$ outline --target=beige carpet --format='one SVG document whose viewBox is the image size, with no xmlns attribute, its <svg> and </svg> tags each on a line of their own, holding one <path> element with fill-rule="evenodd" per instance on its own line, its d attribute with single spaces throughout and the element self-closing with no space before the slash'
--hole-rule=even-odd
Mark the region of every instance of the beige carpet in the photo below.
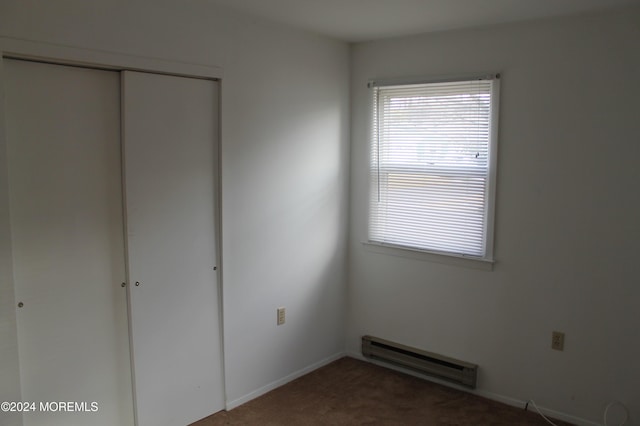
<svg viewBox="0 0 640 426">
<path fill-rule="evenodd" d="M 228 412 L 220 412 L 193 424 L 193 426 L 236 425 L 447 425 L 549 425 L 536 413 L 509 406 L 400 373 L 352 358 L 343 358 Z M 555 422 L 559 425 L 568 425 L 562 422 Z"/>
</svg>

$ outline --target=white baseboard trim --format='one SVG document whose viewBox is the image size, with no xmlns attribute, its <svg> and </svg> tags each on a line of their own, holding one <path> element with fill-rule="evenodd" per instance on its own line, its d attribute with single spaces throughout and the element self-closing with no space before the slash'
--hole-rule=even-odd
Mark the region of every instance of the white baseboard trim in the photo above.
<svg viewBox="0 0 640 426">
<path fill-rule="evenodd" d="M 346 352 L 339 352 L 324 359 L 270 383 L 246 395 L 231 401 L 227 401 L 224 408 L 228 411 L 267 393 L 296 379 L 313 371 L 330 363 L 346 356 Z"/>
<path fill-rule="evenodd" d="M 528 401 L 525 401 L 478 389 L 473 390 L 465 387 L 459 386 L 449 382 L 435 378 L 428 377 L 404 368 L 394 366 L 386 363 L 380 362 L 364 357 L 361 353 L 349 351 L 345 354 L 349 357 L 367 362 L 397 371 L 429 381 L 459 390 L 473 394 L 508 405 L 523 409 Z M 548 417 L 567 422 L 580 426 L 601 426 L 601 424 L 577 417 L 561 412 L 542 407 L 538 405 L 538 407 L 543 414 Z M 528 411 L 536 412 L 536 409 L 530 403 Z"/>
</svg>

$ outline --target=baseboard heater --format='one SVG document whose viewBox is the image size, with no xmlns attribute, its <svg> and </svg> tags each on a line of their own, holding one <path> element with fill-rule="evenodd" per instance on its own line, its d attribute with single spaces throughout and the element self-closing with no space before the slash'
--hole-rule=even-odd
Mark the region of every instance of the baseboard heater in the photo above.
<svg viewBox="0 0 640 426">
<path fill-rule="evenodd" d="M 370 336 L 362 336 L 362 353 L 365 357 L 413 370 L 422 374 L 435 377 L 472 388 L 476 388 L 477 365 L 429 352 Z"/>
</svg>

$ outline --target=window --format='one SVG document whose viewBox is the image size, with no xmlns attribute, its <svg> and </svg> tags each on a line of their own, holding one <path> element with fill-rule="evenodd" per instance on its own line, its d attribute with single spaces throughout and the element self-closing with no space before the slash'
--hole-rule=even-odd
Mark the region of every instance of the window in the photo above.
<svg viewBox="0 0 640 426">
<path fill-rule="evenodd" d="M 387 85 L 370 82 L 373 92 L 373 135 L 371 155 L 371 170 L 369 242 L 417 250 L 488 260 L 493 258 L 493 212 L 496 163 L 499 74 L 470 80 L 419 84 Z"/>
</svg>

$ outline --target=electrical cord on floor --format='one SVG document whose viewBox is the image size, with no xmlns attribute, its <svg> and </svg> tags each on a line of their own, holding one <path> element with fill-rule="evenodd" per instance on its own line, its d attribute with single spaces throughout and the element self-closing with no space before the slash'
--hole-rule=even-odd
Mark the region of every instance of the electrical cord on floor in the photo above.
<svg viewBox="0 0 640 426">
<path fill-rule="evenodd" d="M 608 412 L 611 407 L 615 405 L 618 405 L 622 407 L 625 413 L 625 416 L 621 423 L 617 426 L 622 426 L 626 424 L 628 420 L 629 414 L 627 407 L 625 405 L 618 401 L 613 401 L 606 406 L 604 413 L 604 426 L 609 426 L 607 420 Z"/>
<path fill-rule="evenodd" d="M 536 404 L 533 400 L 528 400 L 525 406 L 525 410 L 526 412 L 529 404 L 530 402 L 534 407 L 540 416 L 544 419 L 550 424 L 554 426 L 558 426 L 557 425 L 547 418 L 539 409 Z"/>
<path fill-rule="evenodd" d="M 607 420 L 609 409 L 613 406 L 618 405 L 622 407 L 625 413 L 625 416 L 621 423 L 617 426 L 623 426 L 627 423 L 629 415 L 628 410 L 625 405 L 618 401 L 613 401 L 607 405 L 604 411 L 604 426 L 610 426 Z M 525 407 L 526 412 L 530 403 L 531 403 L 538 413 L 544 419 L 550 424 L 554 426 L 558 426 L 550 420 L 542 413 L 533 400 L 527 400 Z"/>
</svg>

